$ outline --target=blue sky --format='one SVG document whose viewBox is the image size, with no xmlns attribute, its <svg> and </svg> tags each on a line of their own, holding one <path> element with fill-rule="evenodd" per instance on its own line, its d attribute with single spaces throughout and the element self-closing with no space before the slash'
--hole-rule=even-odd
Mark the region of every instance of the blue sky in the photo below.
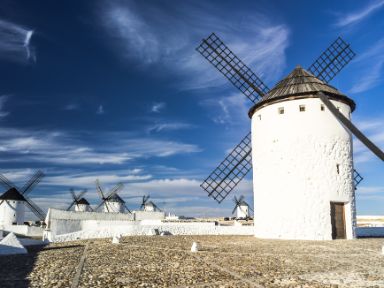
<svg viewBox="0 0 384 288">
<path fill-rule="evenodd" d="M 357 107 L 352 121 L 379 146 L 384 149 L 384 75 L 384 1 L 240 1 L 137 1 L 22 1 L 0 0 L 0 164 L 1 172 L 20 185 L 36 169 L 42 169 L 48 175 L 30 196 L 42 207 L 65 207 L 70 204 L 69 188 L 88 188 L 87 198 L 93 205 L 98 203 L 93 181 L 98 177 L 107 189 L 120 181 L 126 183 L 121 197 L 150 194 L 155 202 L 168 202 L 159 206 L 181 215 L 222 216 L 231 214 L 233 195 L 245 195 L 248 202 L 252 202 L 251 174 L 220 206 L 206 195 L 198 185 L 251 128 L 247 113 L 251 103 L 194 50 L 201 39 L 214 32 L 271 87 L 298 64 L 307 68 L 338 35 L 350 43 L 358 56 L 330 83 L 355 100 Z M 365 177 L 357 192 L 357 214 L 384 214 L 384 171 L 382 162 L 356 140 L 354 144 L 355 168 Z M 139 199 L 127 199 L 128 208 L 138 209 Z"/>
</svg>

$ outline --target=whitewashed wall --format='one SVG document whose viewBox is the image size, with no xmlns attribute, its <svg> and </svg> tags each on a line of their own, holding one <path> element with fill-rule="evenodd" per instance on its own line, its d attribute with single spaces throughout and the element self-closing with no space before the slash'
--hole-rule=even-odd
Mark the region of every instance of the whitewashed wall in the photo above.
<svg viewBox="0 0 384 288">
<path fill-rule="evenodd" d="M 277 103 L 262 108 L 254 113 L 252 120 L 252 151 L 253 171 L 255 236 L 263 238 L 300 239 L 325 240 L 332 239 L 330 211 L 330 202 L 343 202 L 347 204 L 345 213 L 347 235 L 348 239 L 354 238 L 355 211 L 353 179 L 352 144 L 351 135 L 327 109 L 321 111 L 321 100 L 317 98 L 308 98 Z M 350 107 L 342 102 L 332 101 L 346 117 L 350 119 Z M 299 105 L 305 105 L 305 112 L 299 112 Z M 284 107 L 284 114 L 279 114 L 278 109 Z M 340 167 L 337 174 L 337 163 Z"/>
<path fill-rule="evenodd" d="M 12 225 L 12 223 L 23 224 L 24 220 L 24 216 L 25 206 L 23 202 L 21 201 L 11 200 L 7 200 L 2 202 L 0 206 L 0 225 Z"/>
<path fill-rule="evenodd" d="M 115 213 L 85 212 L 67 211 L 50 208 L 47 214 L 46 221 L 47 226 L 46 230 L 48 230 L 51 235 L 58 235 L 70 233 L 87 229 L 97 229 L 116 225 L 116 227 L 130 221 L 141 220 L 145 219 L 152 220 L 158 219 L 160 220 L 165 218 L 164 212 L 153 212 L 135 211 L 131 214 Z"/>
</svg>

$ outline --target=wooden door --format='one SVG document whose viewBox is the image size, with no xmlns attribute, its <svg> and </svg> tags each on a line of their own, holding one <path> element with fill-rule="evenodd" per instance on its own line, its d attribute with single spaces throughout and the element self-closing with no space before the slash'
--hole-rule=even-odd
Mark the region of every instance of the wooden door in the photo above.
<svg viewBox="0 0 384 288">
<path fill-rule="evenodd" d="M 331 214 L 332 234 L 332 239 L 346 239 L 345 217 L 344 210 L 344 203 L 341 203 L 331 202 Z"/>
</svg>

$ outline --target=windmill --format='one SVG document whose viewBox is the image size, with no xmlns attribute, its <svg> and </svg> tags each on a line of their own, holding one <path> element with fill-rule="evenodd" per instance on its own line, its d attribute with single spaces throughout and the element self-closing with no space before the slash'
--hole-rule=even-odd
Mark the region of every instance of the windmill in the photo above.
<svg viewBox="0 0 384 288">
<path fill-rule="evenodd" d="M 40 221 L 44 221 L 46 215 L 45 214 L 42 209 L 37 206 L 28 196 L 31 192 L 41 180 L 44 176 L 43 172 L 37 170 L 33 175 L 25 184 L 22 188 L 19 188 L 7 178 L 4 175 L 0 174 L 0 183 L 8 190 L 0 196 L 0 221 L 3 225 L 22 224 L 24 223 L 24 207 L 27 206 L 36 216 Z"/>
<path fill-rule="evenodd" d="M 90 207 L 90 203 L 83 197 L 84 195 L 87 191 L 87 189 L 82 190 L 77 196 L 73 188 L 71 188 L 70 191 L 71 197 L 72 195 L 73 200 L 69 207 L 65 210 L 70 211 L 73 206 L 75 206 L 75 211 L 78 212 L 85 212 L 92 211 L 92 208 Z"/>
<path fill-rule="evenodd" d="M 152 212 L 158 211 L 161 212 L 163 211 L 152 201 L 148 201 L 150 197 L 149 195 L 144 195 L 142 198 L 142 203 L 140 207 L 143 211 Z"/>
<path fill-rule="evenodd" d="M 339 37 L 306 70 L 298 66 L 285 78 L 279 82 L 272 90 L 225 45 L 213 32 L 195 49 L 212 64 L 255 105 L 250 109 L 248 114 L 252 120 L 252 136 L 249 132 L 221 163 L 203 182 L 201 187 L 220 204 L 253 167 L 255 235 L 264 238 L 317 239 L 354 238 L 355 216 L 355 206 L 354 191 L 362 178 L 353 167 L 352 150 L 352 133 L 376 155 L 384 161 L 384 153 L 365 136 L 357 128 L 350 120 L 350 114 L 355 108 L 355 102 L 328 84 L 352 59 L 355 55 L 348 44 Z"/>
<path fill-rule="evenodd" d="M 124 208 L 128 213 L 132 213 L 131 212 L 126 205 L 125 202 L 117 193 L 123 189 L 124 187 L 123 183 L 119 183 L 114 186 L 109 192 L 108 194 L 104 194 L 103 190 L 101 187 L 99 180 L 97 178 L 96 183 L 96 189 L 101 199 L 101 203 L 99 205 L 95 210 L 98 210 L 102 205 L 103 207 L 103 211 L 106 212 L 124 213 Z"/>
<path fill-rule="evenodd" d="M 232 212 L 233 215 L 236 211 L 236 219 L 248 219 L 249 217 L 249 210 L 253 211 L 252 209 L 246 201 L 245 203 L 244 197 L 242 194 L 238 199 L 235 195 L 233 200 L 235 204 L 235 206 Z"/>
</svg>

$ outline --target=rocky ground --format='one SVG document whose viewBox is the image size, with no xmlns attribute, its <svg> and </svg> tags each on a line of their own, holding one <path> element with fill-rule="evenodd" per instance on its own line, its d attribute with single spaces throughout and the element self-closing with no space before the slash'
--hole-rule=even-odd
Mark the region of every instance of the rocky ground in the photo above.
<svg viewBox="0 0 384 288">
<path fill-rule="evenodd" d="M 111 245 L 111 239 L 82 241 L 52 244 L 43 248 L 31 248 L 28 255 L 0 257 L 0 287 L 211 287 L 384 287 L 384 257 L 381 253 L 381 248 L 384 243 L 384 239 L 362 239 L 351 241 L 340 240 L 334 241 L 298 241 L 262 240 L 247 236 L 144 236 L 122 238 L 121 244 Z M 192 254 L 190 250 L 193 240 L 201 243 L 202 251 Z"/>
</svg>

